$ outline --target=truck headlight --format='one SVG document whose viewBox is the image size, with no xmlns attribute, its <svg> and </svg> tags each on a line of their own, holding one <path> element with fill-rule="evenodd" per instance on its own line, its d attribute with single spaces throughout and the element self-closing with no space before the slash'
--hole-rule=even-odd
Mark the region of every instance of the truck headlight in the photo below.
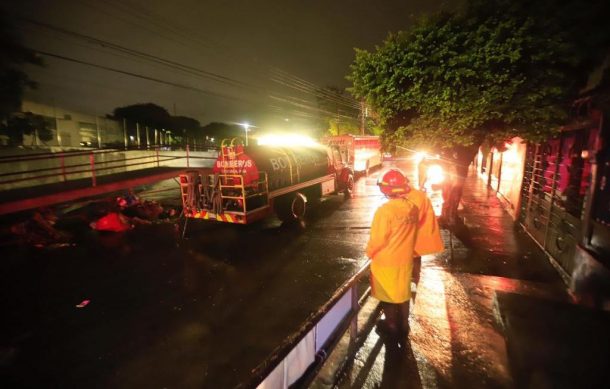
<svg viewBox="0 0 610 389">
<path fill-rule="evenodd" d="M 428 167 L 427 172 L 427 182 L 432 185 L 437 185 L 442 183 L 445 179 L 445 174 L 443 168 L 439 165 L 432 165 Z"/>
</svg>

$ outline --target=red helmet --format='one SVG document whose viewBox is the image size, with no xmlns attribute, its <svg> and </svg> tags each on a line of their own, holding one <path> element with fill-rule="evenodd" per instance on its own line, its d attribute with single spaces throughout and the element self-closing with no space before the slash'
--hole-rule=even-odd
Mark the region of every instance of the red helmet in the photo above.
<svg viewBox="0 0 610 389">
<path fill-rule="evenodd" d="M 404 194 L 410 191 L 409 181 L 401 171 L 397 169 L 390 169 L 381 176 L 380 177 L 377 183 L 381 191 L 384 195 L 392 197 Z"/>
</svg>

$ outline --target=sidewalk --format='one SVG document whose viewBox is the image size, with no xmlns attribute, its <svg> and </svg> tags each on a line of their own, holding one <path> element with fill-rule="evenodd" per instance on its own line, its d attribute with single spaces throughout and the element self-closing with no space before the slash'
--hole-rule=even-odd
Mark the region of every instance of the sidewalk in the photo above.
<svg viewBox="0 0 610 389">
<path fill-rule="evenodd" d="M 421 279 L 411 311 L 411 329 L 406 347 L 384 344 L 374 331 L 370 331 L 336 388 L 390 388 L 573 387 L 578 383 L 582 387 L 608 387 L 609 345 L 610 316 L 605 312 L 595 312 L 571 304 L 565 285 L 544 254 L 525 233 L 516 227 L 496 196 L 472 173 L 464 190 L 462 215 L 465 222 L 463 227 L 443 231 L 447 249 L 441 255 L 423 257 Z M 312 387 L 325 387 L 324 379 L 317 379 Z"/>
</svg>

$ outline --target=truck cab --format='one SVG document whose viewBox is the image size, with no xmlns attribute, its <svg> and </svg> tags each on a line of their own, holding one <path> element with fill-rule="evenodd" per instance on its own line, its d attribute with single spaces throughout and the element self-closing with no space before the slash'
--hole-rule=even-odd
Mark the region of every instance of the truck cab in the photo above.
<svg viewBox="0 0 610 389">
<path fill-rule="evenodd" d="M 381 165 L 382 161 L 381 154 L 381 144 L 379 136 L 345 134 L 347 135 L 329 136 L 323 138 L 322 143 L 333 149 L 338 151 L 340 155 L 340 159 L 344 165 L 349 167 L 354 174 L 361 174 L 368 175 L 369 170 Z"/>
</svg>

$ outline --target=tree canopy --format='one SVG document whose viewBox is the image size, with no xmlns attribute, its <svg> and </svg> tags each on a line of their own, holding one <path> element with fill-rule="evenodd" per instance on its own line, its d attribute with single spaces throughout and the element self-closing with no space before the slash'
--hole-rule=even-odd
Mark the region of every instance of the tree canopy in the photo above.
<svg viewBox="0 0 610 389">
<path fill-rule="evenodd" d="M 184 116 L 172 116 L 170 119 L 170 127 L 182 135 L 182 136 L 193 137 L 200 135 L 201 125 L 199 121 L 193 118 L 188 117 Z"/>
<path fill-rule="evenodd" d="M 364 99 L 379 114 L 386 126 L 384 136 L 393 142 L 413 146 L 426 145 L 430 147 L 477 146 L 483 142 L 500 143 L 517 135 L 530 140 L 540 140 L 550 135 L 566 118 L 571 100 L 577 96 L 591 70 L 608 52 L 610 45 L 610 32 L 600 18 L 609 14 L 607 2 L 599 0 L 578 1 L 544 0 L 537 2 L 521 0 L 470 0 L 462 12 L 442 14 L 422 19 L 410 30 L 392 34 L 373 51 L 357 50 L 348 78 L 352 83 L 351 93 L 357 98 Z"/>
<path fill-rule="evenodd" d="M 193 118 L 185 116 L 172 116 L 165 108 L 153 103 L 144 103 L 140 104 L 136 104 L 115 108 L 112 115 L 108 115 L 112 118 L 119 120 L 125 120 L 127 129 L 132 133 L 137 124 L 141 127 L 148 127 L 152 129 L 165 130 L 171 130 L 174 137 L 181 141 L 186 141 L 186 138 L 197 138 L 201 136 L 201 126 L 199 121 Z"/>
<path fill-rule="evenodd" d="M 241 125 L 224 123 L 220 122 L 212 122 L 207 124 L 201 128 L 202 135 L 207 136 L 211 138 L 215 138 L 219 141 L 225 138 L 244 137 L 244 129 Z"/>
<path fill-rule="evenodd" d="M 5 123 L 0 123 L 0 134 L 7 136 L 9 145 L 14 146 L 18 146 L 23 144 L 23 139 L 25 135 L 32 136 L 32 141 L 36 143 L 38 138 L 43 142 L 47 142 L 53 139 L 53 133 L 43 116 L 31 113 L 32 112 L 27 112 L 23 113 L 15 113 L 6 118 Z"/>
<path fill-rule="evenodd" d="M 142 104 L 136 104 L 115 108 L 113 111 L 112 117 L 120 120 L 124 119 L 128 121 L 130 126 L 137 123 L 141 126 L 148 126 L 152 128 L 163 129 L 170 128 L 171 121 L 171 117 L 168 111 L 164 108 L 153 103 L 146 103 Z"/>
<path fill-rule="evenodd" d="M 43 65 L 42 60 L 32 51 L 23 46 L 13 26 L 5 15 L 0 12 L 0 122 L 5 121 L 13 113 L 19 111 L 23 97 L 24 91 L 28 88 L 32 88 L 36 87 L 36 83 L 31 80 L 23 70 L 24 65 L 28 64 Z"/>
</svg>

